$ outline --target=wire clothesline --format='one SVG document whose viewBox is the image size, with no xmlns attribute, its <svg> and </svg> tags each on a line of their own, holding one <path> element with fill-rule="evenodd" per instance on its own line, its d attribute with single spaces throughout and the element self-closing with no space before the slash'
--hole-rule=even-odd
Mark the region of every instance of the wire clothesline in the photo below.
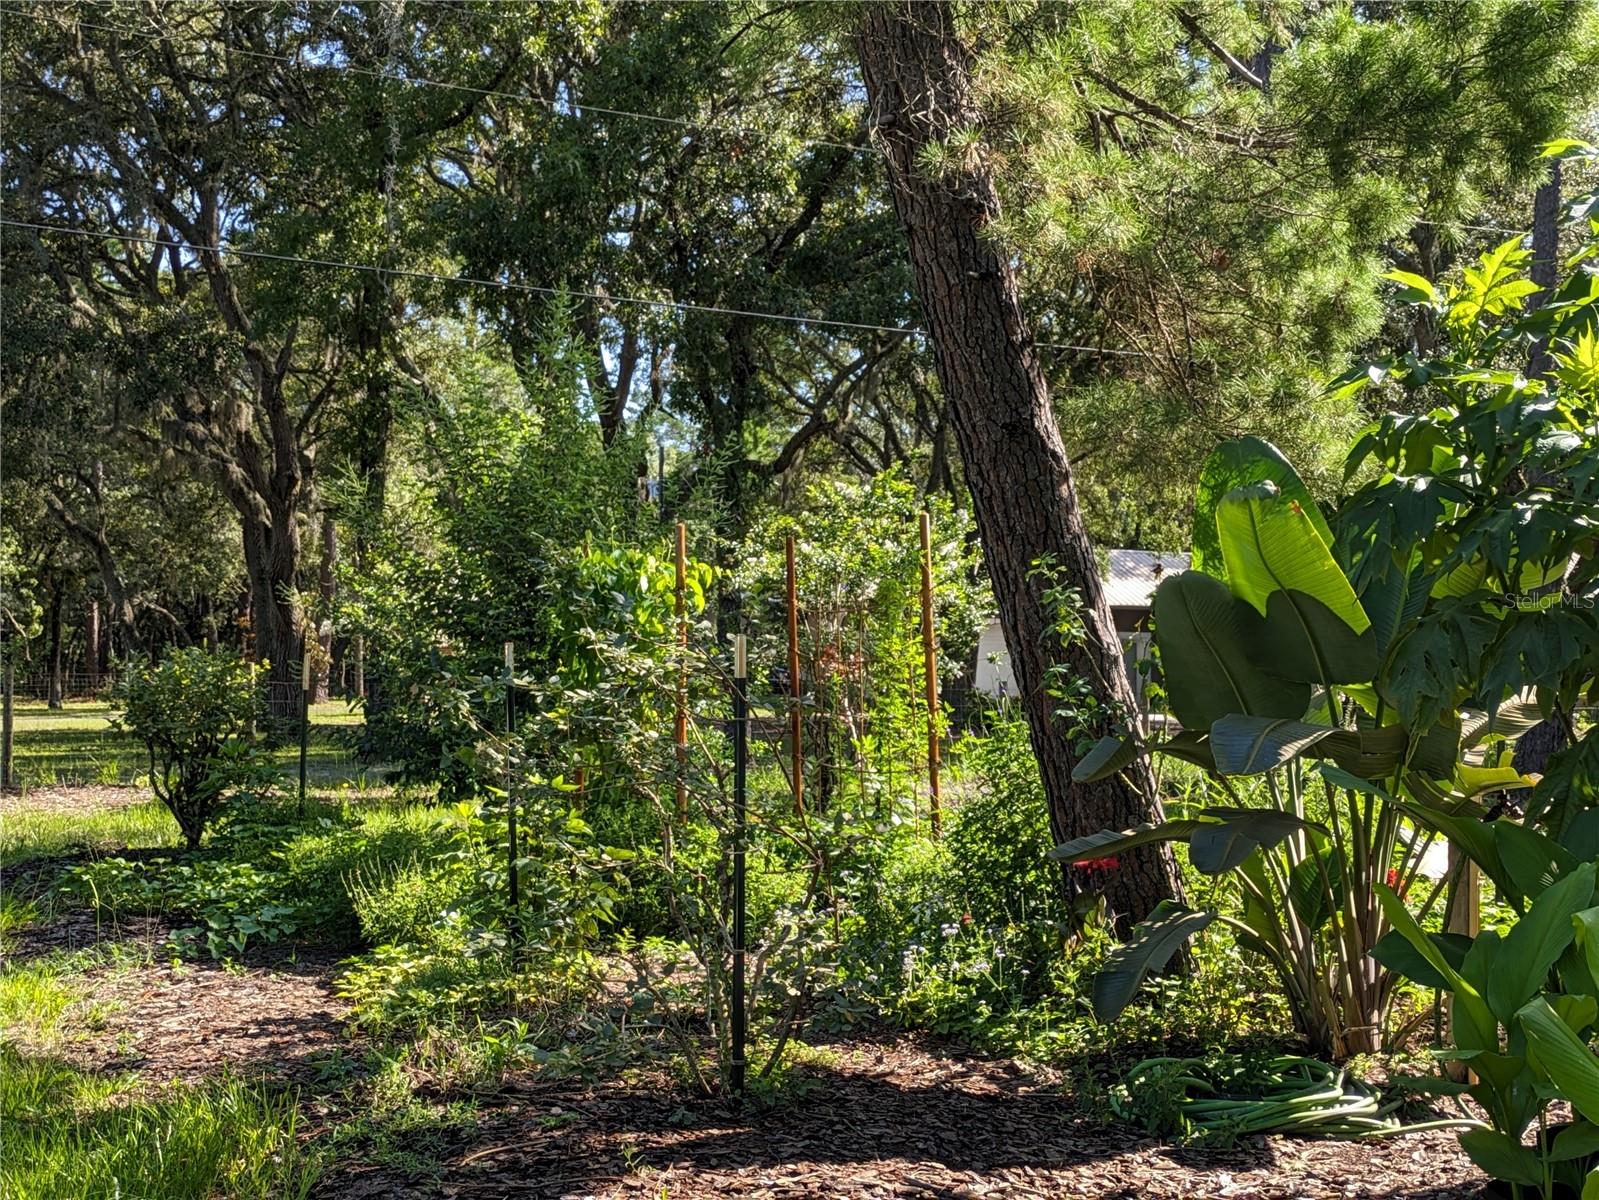
<svg viewBox="0 0 1599 1200">
<path fill-rule="evenodd" d="M 0 225 L 105 241 L 128 242 L 183 251 L 224 254 L 242 258 L 406 278 L 451 285 L 486 287 L 558 298 L 580 299 L 603 304 L 622 304 L 660 308 L 681 312 L 723 315 L 850 331 L 888 334 L 901 337 L 928 338 L 927 331 L 917 327 L 890 326 L 756 310 L 553 287 L 458 274 L 448 275 L 411 269 L 281 254 L 224 245 L 196 246 L 179 240 L 91 230 L 0 217 Z M 1146 358 L 1155 357 L 1145 351 L 1054 342 L 1035 342 L 1037 348 L 1097 355 Z"/>
<path fill-rule="evenodd" d="M 414 87 L 435 88 L 531 104 L 574 119 L 590 114 L 636 120 L 656 124 L 746 136 L 760 131 L 736 124 L 661 115 L 587 104 L 573 100 L 566 103 L 529 94 L 457 83 L 350 64 L 308 62 L 300 58 L 228 45 L 227 52 L 241 56 L 279 62 L 302 69 L 341 71 Z M 1432 220 L 1418 217 L 1411 221 L 1412 225 L 1529 237 L 1530 230 L 1490 224 Z M 846 142 L 812 137 L 799 137 L 794 140 L 803 145 L 882 157 L 882 150 L 869 143 Z M 153 41 L 174 41 L 173 33 L 147 32 L 79 21 L 75 27 L 138 37 Z"/>
</svg>

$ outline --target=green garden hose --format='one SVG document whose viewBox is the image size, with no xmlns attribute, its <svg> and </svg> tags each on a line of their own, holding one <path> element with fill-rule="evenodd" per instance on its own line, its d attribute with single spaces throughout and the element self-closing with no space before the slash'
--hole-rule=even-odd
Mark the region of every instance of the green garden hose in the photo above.
<svg viewBox="0 0 1599 1200">
<path fill-rule="evenodd" d="M 1345 1138 L 1366 1138 L 1462 1125 L 1461 1121 L 1441 1120 L 1405 1125 L 1394 1115 L 1405 1102 L 1403 1097 L 1384 1102 L 1379 1091 L 1347 1076 L 1345 1071 L 1313 1059 L 1286 1055 L 1267 1058 L 1220 1056 L 1209 1058 L 1156 1057 L 1139 1062 L 1110 1093 L 1110 1106 L 1120 1118 L 1143 1125 L 1153 1133 L 1181 1140 L 1226 1145 L 1247 1134 L 1278 1133 Z"/>
</svg>

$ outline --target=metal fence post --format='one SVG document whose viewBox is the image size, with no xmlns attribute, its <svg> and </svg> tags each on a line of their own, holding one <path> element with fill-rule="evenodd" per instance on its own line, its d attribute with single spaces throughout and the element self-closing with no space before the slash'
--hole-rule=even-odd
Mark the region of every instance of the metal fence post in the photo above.
<svg viewBox="0 0 1599 1200">
<path fill-rule="evenodd" d="M 302 638 L 301 709 L 298 784 L 298 814 L 303 819 L 306 809 L 307 771 L 311 669 L 308 639 Z"/>
<path fill-rule="evenodd" d="M 733 790 L 734 800 L 732 978 L 731 986 L 732 1054 L 730 1064 L 731 1090 L 741 1096 L 745 1087 L 746 1057 L 746 1002 L 745 998 L 746 916 L 747 763 L 748 714 L 746 688 L 747 672 L 747 647 L 745 635 L 737 633 L 734 637 L 733 724 L 734 756 Z"/>
</svg>

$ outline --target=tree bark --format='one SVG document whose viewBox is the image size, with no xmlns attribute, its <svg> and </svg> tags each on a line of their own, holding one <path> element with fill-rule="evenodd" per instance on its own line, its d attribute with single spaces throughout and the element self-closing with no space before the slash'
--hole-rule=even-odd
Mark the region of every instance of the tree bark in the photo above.
<svg viewBox="0 0 1599 1200">
<path fill-rule="evenodd" d="M 62 674 L 62 628 L 63 586 L 57 579 L 52 585 L 48 612 L 48 641 L 49 647 L 47 693 L 47 706 L 52 709 L 61 709 L 64 705 L 64 694 Z"/>
<path fill-rule="evenodd" d="M 322 610 L 317 632 L 321 650 L 321 667 L 314 681 L 314 700 L 321 702 L 329 699 L 331 688 L 333 660 L 333 608 L 336 598 L 336 573 L 338 561 L 337 530 L 332 513 L 323 511 L 320 533 L 322 555 L 319 567 L 319 594 Z"/>
<path fill-rule="evenodd" d="M 87 689 L 91 695 L 98 695 L 100 687 L 100 640 L 100 607 L 98 599 L 91 599 L 88 603 L 85 619 L 84 634 L 84 659 Z"/>
<path fill-rule="evenodd" d="M 1535 190 L 1533 210 L 1531 279 L 1542 289 L 1530 299 L 1529 307 L 1540 307 L 1554 295 L 1559 276 L 1559 223 L 1562 183 L 1560 159 L 1552 162 L 1549 178 Z M 1516 770 L 1525 774 L 1545 773 L 1549 759 L 1567 744 L 1565 728 L 1557 713 L 1525 731 L 1517 741 L 1512 763 Z M 1535 342 L 1529 357 L 1528 376 L 1532 378 L 1547 377 L 1556 364 L 1549 352 L 1547 336 Z"/>
<path fill-rule="evenodd" d="M 924 148 L 941 146 L 980 121 L 972 95 L 969 56 L 957 37 L 950 5 L 896 0 L 866 6 L 858 45 L 876 133 L 886 154 L 895 207 L 907 237 L 916 286 L 926 318 L 1009 649 L 1049 803 L 1052 833 L 1061 841 L 1109 827 L 1122 828 L 1163 816 L 1147 761 L 1140 760 L 1117 777 L 1085 785 L 1072 782 L 1074 751 L 1047 687 L 1052 666 L 1093 682 L 1100 702 L 1126 715 L 1135 709 L 1119 642 L 1077 502 L 1070 468 L 1035 348 L 1023 318 L 1015 270 L 985 235 L 999 211 L 998 187 L 976 151 L 954 147 L 955 167 L 935 178 L 918 166 Z M 1180 890 L 1174 860 L 1168 847 L 1152 847 L 1122 856 L 1115 869 L 1092 876 L 1120 932 Z M 1082 595 L 1086 638 L 1065 646 L 1032 571 L 1040 560 L 1050 560 Z M 1071 894 L 1085 888 L 1084 873 L 1067 867 L 1064 883 Z"/>
<path fill-rule="evenodd" d="M 246 518 L 241 520 L 252 629 L 251 656 L 268 662 L 269 710 L 274 717 L 289 718 L 298 714 L 301 646 L 301 635 L 294 597 L 299 554 L 299 537 L 292 509 L 268 524 Z"/>
</svg>

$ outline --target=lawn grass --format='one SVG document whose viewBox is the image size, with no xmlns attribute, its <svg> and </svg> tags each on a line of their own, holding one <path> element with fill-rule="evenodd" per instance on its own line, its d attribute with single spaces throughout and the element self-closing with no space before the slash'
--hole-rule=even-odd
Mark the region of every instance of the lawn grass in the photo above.
<svg viewBox="0 0 1599 1200">
<path fill-rule="evenodd" d="M 176 846 L 182 842 L 179 827 L 170 813 L 159 801 L 149 800 L 121 807 L 87 812 L 30 808 L 25 794 L 8 809 L 0 823 L 0 867 L 10 867 L 33 859 L 53 857 L 83 850 L 102 851 Z"/>
<path fill-rule="evenodd" d="M 112 725 L 117 709 L 107 701 L 71 701 L 60 709 L 50 709 L 41 701 L 18 701 L 15 711 L 14 775 L 21 789 L 92 784 L 115 786 L 137 785 L 145 779 L 149 765 L 143 746 L 131 734 Z M 363 717 L 341 700 L 312 705 L 306 777 L 311 785 L 325 785 L 356 777 L 364 771 L 347 739 L 360 725 Z M 269 757 L 292 780 L 298 769 L 298 740 L 292 739 L 287 744 L 270 749 Z"/>
<path fill-rule="evenodd" d="M 307 1196 L 316 1176 L 315 1164 L 296 1142 L 297 1111 L 292 1097 L 229 1078 L 197 1085 L 173 1085 L 151 1094 L 140 1090 L 135 1080 L 89 1073 L 54 1058 L 27 1056 L 8 1046 L 0 1047 L 0 1194 L 11 1200 L 102 1200 L 107 1197 L 196 1200 L 225 1196 L 239 1200 L 275 1200 Z"/>
</svg>

